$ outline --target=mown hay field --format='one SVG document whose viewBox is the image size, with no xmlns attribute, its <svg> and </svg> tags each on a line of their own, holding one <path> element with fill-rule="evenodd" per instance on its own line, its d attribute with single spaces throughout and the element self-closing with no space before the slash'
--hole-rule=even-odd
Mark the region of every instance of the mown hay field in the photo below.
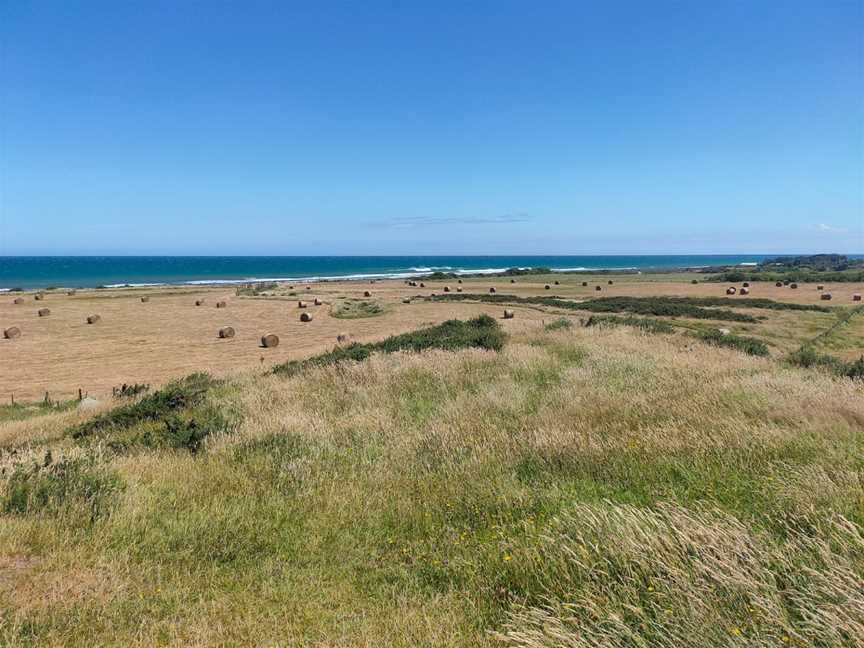
<svg viewBox="0 0 864 648">
<path fill-rule="evenodd" d="M 266 285 L 266 290 L 241 290 L 239 295 L 231 288 L 176 288 L 81 290 L 70 296 L 63 291 L 46 291 L 41 302 L 26 292 L 23 305 L 14 304 L 17 293 L 0 295 L 0 329 L 17 326 L 22 335 L 12 340 L 0 339 L 0 402 L 41 400 L 47 391 L 51 399 L 60 400 L 77 395 L 79 388 L 100 400 L 125 381 L 157 385 L 199 370 L 225 375 L 300 358 L 330 348 L 343 331 L 357 341 L 370 341 L 454 317 L 472 317 L 484 311 L 501 317 L 503 308 L 471 303 L 431 304 L 427 300 L 432 293 L 442 294 L 444 286 L 462 287 L 465 294 L 488 294 L 489 287 L 496 287 L 499 294 L 556 296 L 573 300 L 620 296 L 649 297 L 658 296 L 723 297 L 726 285 L 702 281 L 693 285 L 687 275 L 627 275 L 611 276 L 553 275 L 518 277 L 515 284 L 502 277 L 464 278 L 462 285 L 451 279 L 424 282 L 426 288 L 412 287 L 400 281 L 315 283 Z M 777 354 L 791 352 L 832 325 L 834 317 L 823 313 L 766 312 L 767 319 L 757 325 L 730 325 L 736 333 L 761 336 Z M 775 287 L 771 282 L 753 282 L 750 298 L 766 298 L 798 304 L 821 304 L 815 285 L 803 284 L 796 290 Z M 864 354 L 864 336 L 859 335 L 860 317 L 845 337 L 831 345 L 831 353 L 848 360 Z M 829 307 L 850 307 L 852 293 L 863 291 L 859 284 L 825 285 L 835 295 Z M 542 320 L 555 315 L 555 309 L 515 306 L 516 319 Z M 260 336 L 271 333 L 280 336 L 280 346 L 265 350 L 260 348 Z M 315 320 L 302 324 L 297 301 L 304 300 Z M 235 338 L 220 339 L 217 332 L 226 325 L 236 329 Z M 37 317 L 37 305 L 51 308 L 50 317 Z M 96 313 L 100 322 L 88 326 L 85 318 Z M 215 308 L 219 301 L 226 301 L 226 308 Z"/>
</svg>

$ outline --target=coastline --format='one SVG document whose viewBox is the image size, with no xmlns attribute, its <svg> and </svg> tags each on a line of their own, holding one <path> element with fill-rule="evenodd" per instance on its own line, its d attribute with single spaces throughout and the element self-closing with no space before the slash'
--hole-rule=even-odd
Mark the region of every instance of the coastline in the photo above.
<svg viewBox="0 0 864 648">
<path fill-rule="evenodd" d="M 644 255 L 638 256 L 480 257 L 189 257 L 0 257 L 0 294 L 19 290 L 69 289 L 225 286 L 255 283 L 310 283 L 352 281 L 401 280 L 443 275 L 458 277 L 491 277 L 522 271 L 527 275 L 541 268 L 559 274 L 621 274 L 689 272 L 707 272 L 735 267 L 754 267 L 764 255 Z M 440 260 L 444 263 L 410 263 L 410 261 Z M 289 272 L 279 272 L 280 266 L 292 266 Z"/>
</svg>

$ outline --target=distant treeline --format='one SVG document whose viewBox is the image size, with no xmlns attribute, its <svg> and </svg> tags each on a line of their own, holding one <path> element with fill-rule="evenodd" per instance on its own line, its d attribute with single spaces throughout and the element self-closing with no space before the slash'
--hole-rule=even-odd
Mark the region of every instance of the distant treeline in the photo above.
<svg viewBox="0 0 864 648">
<path fill-rule="evenodd" d="M 785 270 L 774 268 L 770 270 L 764 270 L 760 267 L 749 270 L 728 270 L 706 278 L 705 281 L 726 282 L 734 283 L 744 281 L 761 281 L 774 282 L 778 281 L 802 283 L 843 282 L 864 282 L 864 269 L 853 269 L 838 271 L 817 270 L 809 268 L 792 268 Z"/>
</svg>

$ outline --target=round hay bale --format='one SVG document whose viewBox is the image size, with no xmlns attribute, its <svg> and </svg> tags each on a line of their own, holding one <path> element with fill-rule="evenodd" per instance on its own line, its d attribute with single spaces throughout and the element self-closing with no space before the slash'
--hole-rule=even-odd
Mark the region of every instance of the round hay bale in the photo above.
<svg viewBox="0 0 864 648">
<path fill-rule="evenodd" d="M 217 309 L 222 308 L 226 308 L 227 306 L 227 302 L 225 301 L 219 301 L 216 303 L 216 307 Z"/>
<path fill-rule="evenodd" d="M 319 306 L 323 304 L 322 300 L 321 299 L 316 297 L 314 300 L 314 305 Z"/>
<path fill-rule="evenodd" d="M 832 299 L 832 297 L 831 293 L 823 293 L 820 295 L 820 299 L 823 300 L 827 301 Z"/>
<path fill-rule="evenodd" d="M 460 285 L 461 284 L 463 283 L 462 280 L 462 279 L 458 279 L 457 281 Z"/>
<path fill-rule="evenodd" d="M 790 289 L 796 289 L 798 288 L 798 284 L 796 283 L 792 283 L 790 284 L 789 285 Z"/>
<path fill-rule="evenodd" d="M 588 282 L 587 281 L 583 281 L 582 284 L 583 287 L 587 287 L 588 286 Z"/>
<path fill-rule="evenodd" d="M 515 284 L 516 283 L 516 279 L 511 278 L 510 281 L 511 284 Z"/>
<path fill-rule="evenodd" d="M 300 321 L 303 322 L 311 322 L 313 318 L 312 314 L 308 312 L 302 312 L 300 316 Z"/>
<path fill-rule="evenodd" d="M 4 329 L 4 339 L 13 339 L 18 337 L 22 334 L 19 328 L 15 326 Z"/>
<path fill-rule="evenodd" d="M 261 337 L 261 346 L 265 348 L 273 348 L 279 345 L 279 337 L 274 334 L 268 334 Z"/>
<path fill-rule="evenodd" d="M 43 308 L 38 310 L 38 316 L 41 317 L 45 317 L 50 315 L 51 310 L 47 308 Z"/>
<path fill-rule="evenodd" d="M 367 290 L 363 292 L 364 297 L 368 297 L 367 298 L 372 296 L 370 291 Z"/>
<path fill-rule="evenodd" d="M 304 288 L 307 290 L 311 290 L 311 286 L 308 285 Z"/>
<path fill-rule="evenodd" d="M 824 290 L 824 285 L 822 284 L 818 284 L 816 288 L 820 291 L 823 290 Z"/>
<path fill-rule="evenodd" d="M 143 296 L 139 299 L 142 303 L 146 303 L 150 301 L 150 297 L 148 296 Z"/>
<path fill-rule="evenodd" d="M 336 340 L 337 338 L 337 343 L 344 343 L 349 341 L 350 339 L 350 334 L 346 332 L 342 332 L 338 334 L 337 333 Z"/>
<path fill-rule="evenodd" d="M 726 294 L 728 295 L 732 295 L 736 294 L 737 290 L 735 287 L 729 287 L 728 289 L 727 287 Z"/>
<path fill-rule="evenodd" d="M 750 293 L 749 288 L 745 287 L 742 287 L 740 291 L 741 296 L 742 295 L 746 295 Z"/>
<path fill-rule="evenodd" d="M 18 305 L 22 304 L 24 303 L 24 299 L 20 297 L 13 299 L 13 304 Z"/>
<path fill-rule="evenodd" d="M 694 279 L 692 279 L 691 282 L 691 284 L 695 284 L 694 285 L 698 284 L 698 280 Z"/>
<path fill-rule="evenodd" d="M 293 285 L 289 285 L 289 290 L 294 290 L 295 288 L 295 286 Z"/>
<path fill-rule="evenodd" d="M 554 283 L 554 285 L 560 285 L 560 284 L 559 280 L 555 280 Z"/>
<path fill-rule="evenodd" d="M 421 282 L 420 281 L 419 287 L 424 288 L 425 288 L 425 283 Z"/>
<path fill-rule="evenodd" d="M 855 293 L 852 297 L 853 301 L 858 302 L 862 301 L 862 295 L 859 293 Z"/>
<path fill-rule="evenodd" d="M 460 286 L 457 287 L 457 292 L 461 293 L 462 291 L 463 293 L 463 288 Z"/>
<path fill-rule="evenodd" d="M 510 319 L 514 318 L 514 311 L 509 309 L 504 309 L 503 314 L 503 318 L 506 319 Z"/>
<path fill-rule="evenodd" d="M 299 308 L 303 309 L 307 307 L 307 302 L 301 300 L 299 301 L 298 302 L 298 308 Z"/>
<path fill-rule="evenodd" d="M 87 324 L 94 324 L 100 321 L 101 317 L 97 314 L 91 314 L 93 315 L 89 315 L 86 319 Z"/>
<path fill-rule="evenodd" d="M 608 285 L 613 285 L 613 280 L 608 280 Z"/>
<path fill-rule="evenodd" d="M 40 301 L 44 299 L 44 294 L 40 293 L 36 293 L 34 296 L 34 299 L 38 301 Z"/>
<path fill-rule="evenodd" d="M 775 284 L 775 287 L 782 287 L 784 285 L 783 282 L 779 281 L 778 280 Z"/>
<path fill-rule="evenodd" d="M 195 300 L 195 306 L 198 307 L 199 307 L 205 304 L 205 300 L 203 299 L 197 299 L 199 300 Z"/>
<path fill-rule="evenodd" d="M 221 327 L 218 331 L 218 337 L 221 339 L 227 339 L 235 337 L 235 331 L 233 327 L 229 326 L 224 326 L 226 327 Z"/>
<path fill-rule="evenodd" d="M 411 299 L 407 297 L 405 298 L 403 298 L 402 303 L 406 304 L 410 304 L 411 303 Z"/>
<path fill-rule="evenodd" d="M 550 290 L 551 288 L 550 284 L 545 284 L 544 287 L 545 290 Z"/>
<path fill-rule="evenodd" d="M 450 292 L 450 288 L 449 286 L 445 286 L 444 285 L 443 290 L 445 293 L 449 293 Z"/>
<path fill-rule="evenodd" d="M 495 287 L 490 287 L 489 289 L 489 293 L 491 294 L 496 293 L 496 291 Z"/>
<path fill-rule="evenodd" d="M 743 282 L 742 285 L 742 287 L 747 288 L 751 287 L 750 286 L 749 282 Z"/>
<path fill-rule="evenodd" d="M 595 287 L 595 291 L 601 291 L 602 289 L 600 285 L 598 285 Z"/>
</svg>

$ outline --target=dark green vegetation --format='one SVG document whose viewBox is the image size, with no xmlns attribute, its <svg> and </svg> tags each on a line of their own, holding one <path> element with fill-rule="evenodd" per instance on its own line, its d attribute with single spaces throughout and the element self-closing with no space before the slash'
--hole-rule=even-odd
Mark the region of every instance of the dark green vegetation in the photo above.
<svg viewBox="0 0 864 648">
<path fill-rule="evenodd" d="M 498 351 L 503 347 L 504 334 L 497 322 L 487 314 L 470 320 L 448 320 L 439 325 L 399 335 L 389 337 L 379 342 L 369 343 L 356 343 L 343 347 L 337 347 L 330 351 L 302 360 L 294 360 L 277 366 L 272 370 L 278 374 L 293 375 L 309 367 L 331 365 L 345 360 L 362 361 L 375 352 L 392 353 L 398 351 L 421 351 L 427 349 L 438 349 L 453 350 L 472 347 Z"/>
<path fill-rule="evenodd" d="M 806 268 L 814 270 L 829 270 L 840 271 L 845 270 L 851 267 L 864 267 L 864 261 L 860 260 L 850 260 L 847 255 L 835 254 L 817 254 L 815 255 L 787 256 L 776 257 L 767 259 L 760 264 L 760 267 L 793 268 Z"/>
<path fill-rule="evenodd" d="M 330 311 L 330 316 L 341 319 L 356 319 L 372 317 L 384 314 L 387 311 L 383 305 L 375 301 L 360 299 L 347 299 L 334 305 Z"/>
<path fill-rule="evenodd" d="M 104 441 L 114 451 L 123 451 L 135 447 L 184 449 L 197 453 L 207 436 L 219 432 L 230 432 L 233 426 L 221 412 L 207 401 L 206 394 L 218 384 L 208 374 L 197 373 L 176 381 L 134 403 L 115 408 L 74 427 L 69 431 L 72 438 L 80 442 Z"/>
<path fill-rule="evenodd" d="M 829 282 L 864 282 L 864 260 L 851 260 L 844 255 L 830 254 L 816 255 L 792 257 L 780 257 L 767 260 L 755 268 L 726 270 L 710 278 L 709 281 L 733 282 L 748 281 L 788 281 L 800 283 Z"/>
<path fill-rule="evenodd" d="M 531 304 L 578 311 L 605 313 L 627 312 L 638 315 L 670 317 L 684 317 L 698 319 L 732 321 L 754 323 L 759 320 L 748 314 L 717 308 L 706 308 L 697 304 L 690 303 L 687 298 L 641 297 L 611 297 L 592 299 L 579 302 L 553 297 L 532 296 L 526 297 L 502 294 L 446 294 L 428 298 L 435 301 L 476 301 L 501 304 Z M 725 305 L 738 306 L 730 303 Z"/>
<path fill-rule="evenodd" d="M 115 398 L 132 398 L 150 390 L 150 384 L 134 383 L 129 384 L 124 383 L 120 386 L 116 386 L 112 388 L 112 396 Z"/>
<path fill-rule="evenodd" d="M 814 349 L 812 345 L 805 345 L 790 355 L 788 359 L 791 364 L 796 366 L 826 370 L 837 375 L 852 378 L 864 379 L 864 356 L 855 361 L 845 362 L 829 355 L 820 353 Z"/>
<path fill-rule="evenodd" d="M 696 336 L 701 340 L 715 346 L 730 348 L 735 349 L 754 356 L 769 356 L 769 351 L 767 345 L 760 340 L 750 337 L 737 335 L 729 333 L 724 334 L 718 330 L 705 330 L 697 333 Z"/>
<path fill-rule="evenodd" d="M 585 327 L 600 326 L 628 326 L 637 328 L 650 333 L 671 333 L 675 331 L 675 327 L 667 322 L 651 318 L 646 318 L 630 316 L 602 315 L 592 315 L 585 322 Z"/>
</svg>

